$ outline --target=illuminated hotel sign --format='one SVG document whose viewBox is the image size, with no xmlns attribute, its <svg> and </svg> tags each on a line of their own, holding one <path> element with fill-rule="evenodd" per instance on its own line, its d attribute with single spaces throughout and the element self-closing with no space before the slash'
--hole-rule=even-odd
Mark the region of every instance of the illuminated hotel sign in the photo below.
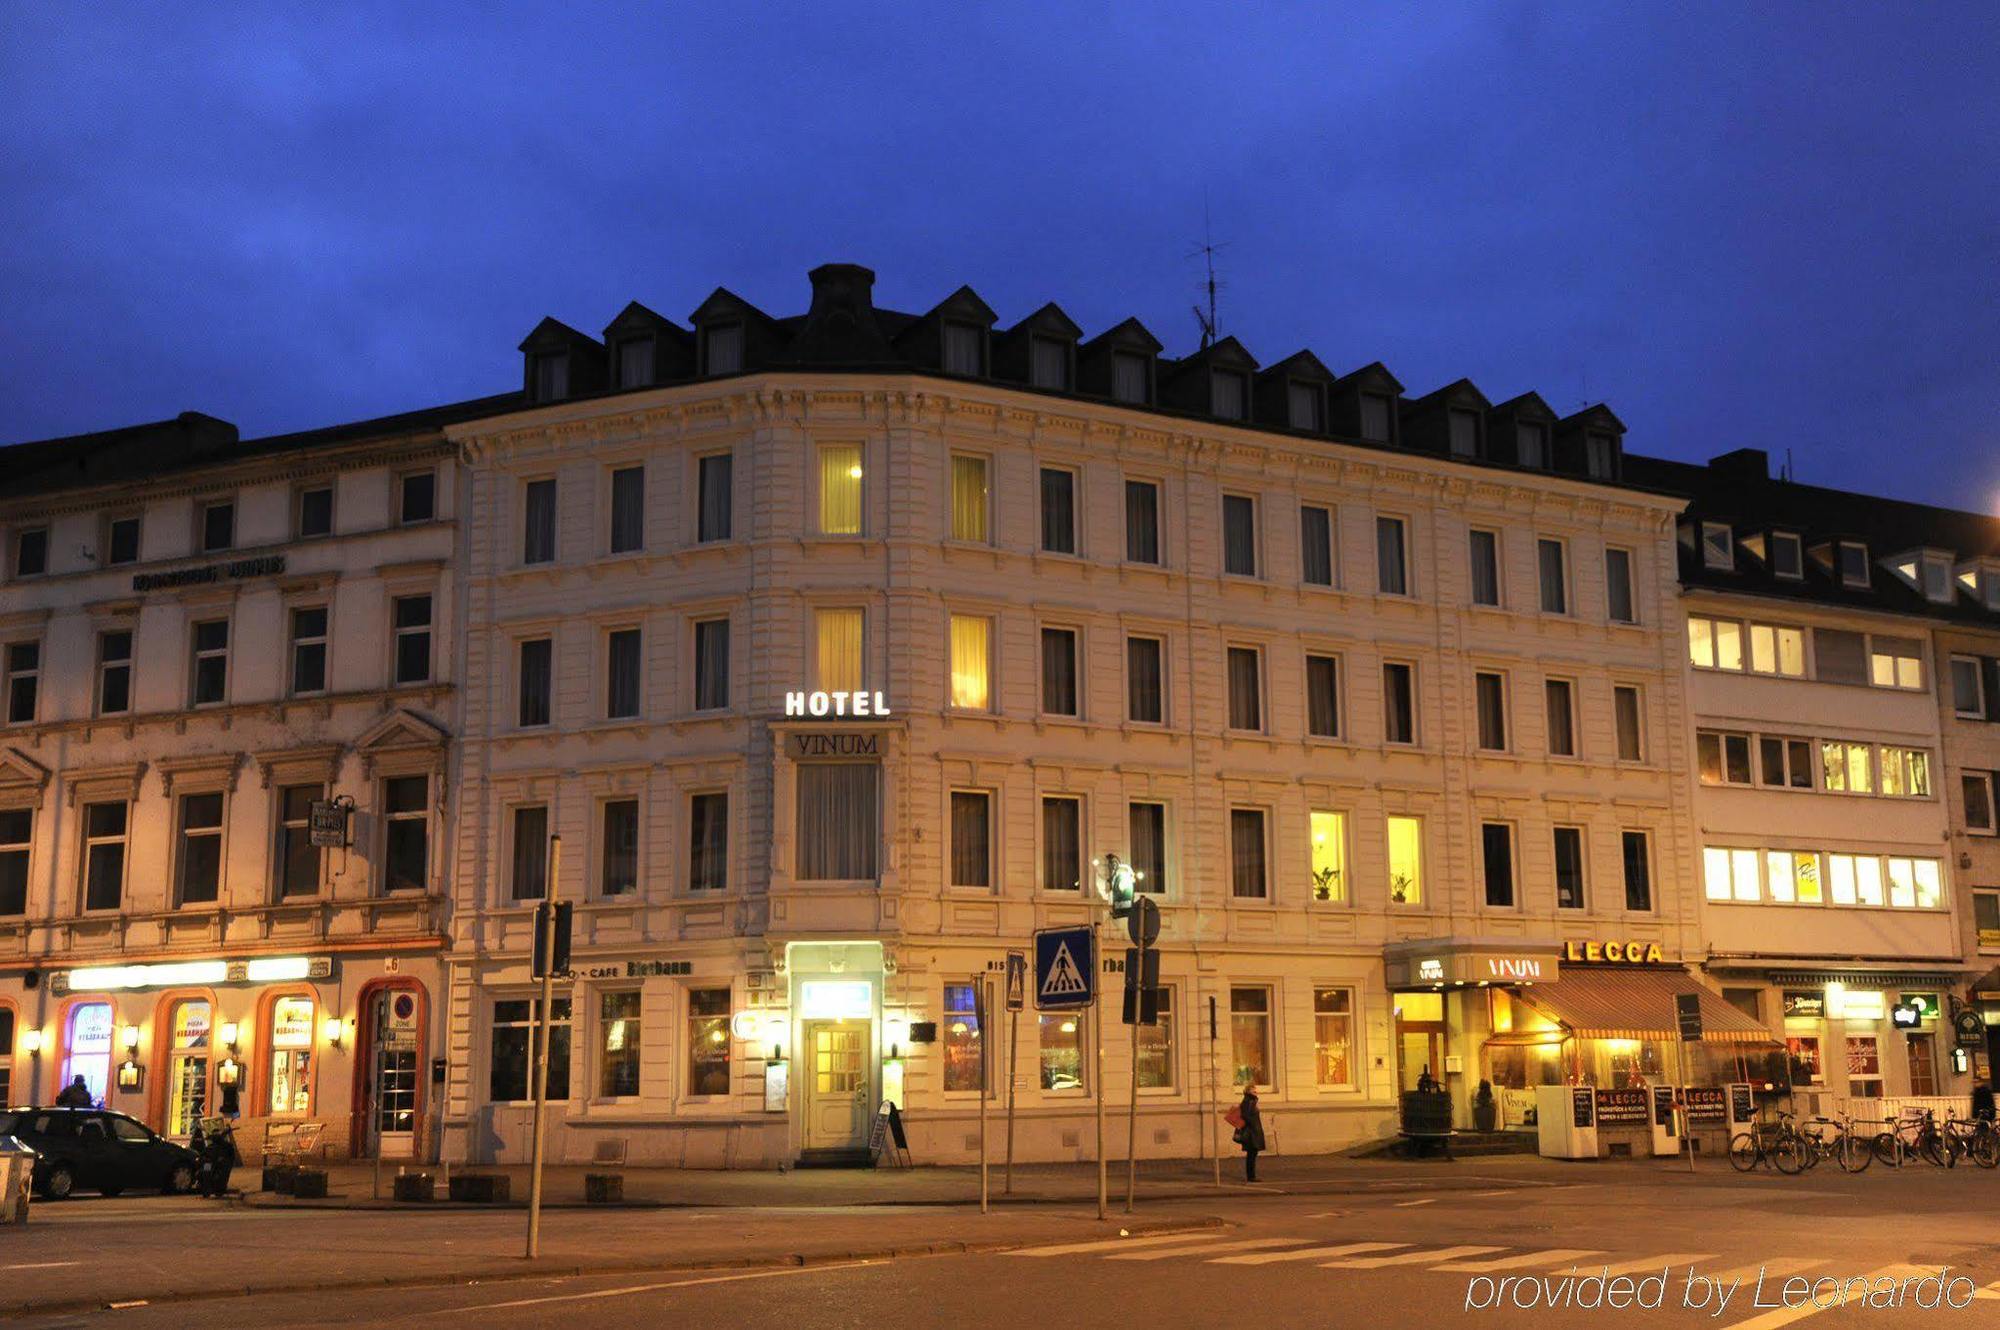
<svg viewBox="0 0 2000 1330">
<path fill-rule="evenodd" d="M 148 989 L 187 986 L 282 982 L 330 978 L 334 969 L 331 957 L 265 957 L 243 960 L 204 960 L 152 964 L 85 967 L 53 975 L 50 982 L 53 993 Z"/>
<path fill-rule="evenodd" d="M 1564 942 L 1563 960 L 1570 963 L 1599 964 L 1649 965 L 1666 963 L 1662 946 L 1658 943 L 1642 943 L 1637 941 L 1601 940 L 1573 941 Z"/>
<path fill-rule="evenodd" d="M 789 717 L 799 716 L 822 717 L 886 717 L 892 713 L 881 691 L 788 691 L 785 695 L 785 715 Z"/>
<path fill-rule="evenodd" d="M 1530 984 L 1554 982 L 1559 978 L 1559 959 L 1552 953 L 1501 951 L 1470 948 L 1441 950 L 1441 954 L 1388 957 L 1386 969 L 1390 986 L 1438 987 L 1480 984 Z"/>
</svg>

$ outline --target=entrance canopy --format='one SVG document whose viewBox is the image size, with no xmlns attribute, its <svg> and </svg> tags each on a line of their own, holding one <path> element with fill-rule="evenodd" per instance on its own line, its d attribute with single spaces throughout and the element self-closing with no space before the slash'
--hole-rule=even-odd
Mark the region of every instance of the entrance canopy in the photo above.
<svg viewBox="0 0 2000 1330">
<path fill-rule="evenodd" d="M 1676 996 L 1695 993 L 1700 999 L 1704 1043 L 1776 1043 L 1776 1038 L 1766 1027 L 1698 983 L 1692 976 L 1678 969 L 1603 970 L 1574 966 L 1564 971 L 1560 984 L 1523 990 L 1522 999 L 1581 1038 L 1669 1041 L 1677 1040 Z"/>
<path fill-rule="evenodd" d="M 1384 947 L 1386 979 L 1390 989 L 1438 989 L 1476 985 L 1542 985 L 1555 982 L 1560 976 L 1560 945 L 1553 941 L 1459 937 L 1444 937 L 1391 942 Z"/>
</svg>

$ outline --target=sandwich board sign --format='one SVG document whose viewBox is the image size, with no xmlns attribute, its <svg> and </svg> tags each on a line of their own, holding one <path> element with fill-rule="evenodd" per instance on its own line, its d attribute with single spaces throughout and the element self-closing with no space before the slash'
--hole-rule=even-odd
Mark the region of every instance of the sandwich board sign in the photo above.
<svg viewBox="0 0 2000 1330">
<path fill-rule="evenodd" d="M 1096 959 L 1095 932 L 1090 925 L 1068 928 L 1038 930 L 1034 935 L 1034 1004 L 1037 1010 L 1061 1010 L 1091 1006 L 1095 996 Z"/>
</svg>

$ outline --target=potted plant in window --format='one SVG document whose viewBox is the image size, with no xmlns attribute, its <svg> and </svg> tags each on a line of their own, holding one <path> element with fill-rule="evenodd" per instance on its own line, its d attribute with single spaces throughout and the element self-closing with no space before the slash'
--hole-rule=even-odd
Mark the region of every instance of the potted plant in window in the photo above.
<svg viewBox="0 0 2000 1330">
<path fill-rule="evenodd" d="M 1491 1132 L 1495 1130 L 1497 1119 L 1497 1103 L 1490 1081 L 1483 1078 L 1478 1085 L 1472 1105 L 1472 1114 L 1474 1129 L 1480 1132 Z"/>
<path fill-rule="evenodd" d="M 1340 869 L 1330 865 L 1313 871 L 1314 889 L 1314 899 L 1322 901 L 1330 901 L 1337 898 L 1340 878 Z"/>
<path fill-rule="evenodd" d="M 1390 895 L 1393 902 L 1399 904 L 1406 904 L 1412 901 L 1414 884 L 1411 875 L 1405 872 L 1393 873 L 1390 882 Z"/>
</svg>

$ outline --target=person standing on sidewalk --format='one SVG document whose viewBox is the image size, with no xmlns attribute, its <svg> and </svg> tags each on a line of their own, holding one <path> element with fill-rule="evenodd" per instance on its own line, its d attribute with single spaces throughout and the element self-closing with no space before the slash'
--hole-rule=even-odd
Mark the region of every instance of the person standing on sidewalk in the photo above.
<svg viewBox="0 0 2000 1330">
<path fill-rule="evenodd" d="M 1245 1152 L 1245 1182 L 1256 1183 L 1256 1156 L 1267 1147 L 1258 1104 L 1258 1097 L 1253 1086 L 1246 1084 L 1237 1112 L 1242 1121 L 1234 1136 Z"/>
</svg>

